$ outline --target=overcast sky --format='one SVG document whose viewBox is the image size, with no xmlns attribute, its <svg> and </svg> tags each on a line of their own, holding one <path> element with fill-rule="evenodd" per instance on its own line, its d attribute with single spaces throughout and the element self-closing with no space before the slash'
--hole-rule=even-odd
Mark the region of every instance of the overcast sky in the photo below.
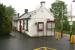
<svg viewBox="0 0 75 50">
<path fill-rule="evenodd" d="M 46 8 L 48 8 L 48 10 L 53 2 L 56 0 L 0 0 L 0 3 L 2 3 L 8 6 L 10 6 L 11 5 L 13 8 L 15 8 L 16 12 L 17 12 L 21 14 L 24 13 L 24 9 L 28 9 L 29 11 L 32 11 L 36 9 L 40 6 L 40 3 L 41 1 L 45 1 L 47 3 L 45 4 Z M 65 2 L 69 10 L 71 6 L 72 0 L 61 0 Z M 73 9 L 73 15 L 74 15 L 74 10 L 75 8 L 74 8 L 75 6 L 74 6 L 75 4 L 72 6 L 73 8 L 72 9 Z M 70 10 L 69 11 L 70 11 Z"/>
</svg>

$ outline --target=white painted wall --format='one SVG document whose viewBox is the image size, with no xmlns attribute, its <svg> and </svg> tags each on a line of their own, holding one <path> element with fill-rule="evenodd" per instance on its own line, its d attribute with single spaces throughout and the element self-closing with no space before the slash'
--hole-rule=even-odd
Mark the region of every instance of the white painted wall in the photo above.
<svg viewBox="0 0 75 50">
<path fill-rule="evenodd" d="M 49 20 L 54 21 L 54 17 L 48 13 L 45 9 L 41 9 L 40 11 L 36 12 L 36 15 L 30 17 L 32 18 L 30 19 L 28 25 L 29 23 L 28 28 L 29 26 L 29 32 L 27 32 L 27 34 L 33 37 L 34 36 L 47 36 L 45 35 L 49 36 L 52 35 L 53 37 L 54 33 L 53 31 L 51 34 L 51 31 L 47 31 L 46 33 L 46 25 L 47 19 L 51 19 Z M 34 24 L 37 22 L 44 22 L 44 32 L 37 32 L 37 25 Z M 42 11 L 43 11 L 43 12 L 42 13 Z"/>
<path fill-rule="evenodd" d="M 54 35 L 54 32 L 51 32 L 49 29 L 46 33 L 46 25 L 47 19 L 41 19 L 43 18 L 39 19 L 33 19 L 29 21 L 29 30 L 28 34 L 30 34 L 30 36 L 45 36 L 48 35 L 46 36 Z M 37 22 L 44 22 L 44 32 L 37 32 L 37 25 L 34 24 Z"/>
<path fill-rule="evenodd" d="M 28 22 L 28 31 L 22 30 L 22 32 L 27 32 L 25 33 L 32 37 L 37 36 L 48 36 L 52 35 L 53 37 L 54 34 L 54 30 L 53 32 L 49 31 L 46 31 L 46 24 L 47 20 L 54 21 L 54 18 L 52 14 L 50 14 L 52 13 L 48 11 L 45 7 L 42 7 L 34 11 L 30 12 L 31 16 L 29 21 Z M 44 22 L 44 31 L 42 32 L 37 32 L 37 26 L 38 25 L 34 24 L 38 22 Z M 28 16 L 26 15 L 25 15 L 21 17 L 22 19 L 25 18 L 25 16 Z M 21 19 L 22 24 L 21 22 L 22 27 L 23 29 L 23 21 Z M 19 29 L 19 24 L 20 24 L 18 20 L 18 31 Z M 27 18 L 28 17 L 26 17 L 26 18 Z M 25 23 L 25 25 L 26 25 L 26 24 Z"/>
<path fill-rule="evenodd" d="M 42 18 L 45 19 L 43 18 L 50 19 L 52 21 L 54 21 L 54 17 L 53 16 L 50 12 L 51 11 L 49 11 L 45 8 L 41 8 L 37 10 L 36 9 L 36 14 L 34 15 L 32 15 L 31 19 L 34 18 L 39 18 L 37 19 Z"/>
<path fill-rule="evenodd" d="M 17 26 L 17 22 L 13 21 L 12 23 L 14 28 L 15 27 Z"/>
<path fill-rule="evenodd" d="M 17 29 L 17 24 L 18 24 L 16 20 L 17 20 L 18 16 L 17 18 L 17 15 L 14 15 L 12 18 L 12 24 L 13 28 L 16 27 Z"/>
</svg>

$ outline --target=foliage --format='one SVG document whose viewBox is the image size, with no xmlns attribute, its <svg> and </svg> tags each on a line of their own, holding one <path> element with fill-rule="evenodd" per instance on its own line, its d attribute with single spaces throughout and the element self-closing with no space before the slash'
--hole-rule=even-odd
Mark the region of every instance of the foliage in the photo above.
<svg viewBox="0 0 75 50">
<path fill-rule="evenodd" d="M 54 15 L 56 23 L 55 24 L 56 30 L 60 30 L 60 31 L 64 30 L 68 30 L 69 28 L 69 24 L 67 20 L 68 19 L 66 13 L 67 15 L 67 8 L 64 2 L 62 1 L 58 1 L 54 2 L 51 6 L 51 9 L 50 10 Z M 62 27 L 63 27 L 63 28 L 62 29 Z"/>
<path fill-rule="evenodd" d="M 0 32 L 2 35 L 3 31 L 3 26 L 2 28 L 3 24 L 4 20 L 3 20 L 5 16 L 5 6 L 2 4 L 0 4 Z"/>
<path fill-rule="evenodd" d="M 14 15 L 15 13 L 14 7 L 13 9 L 12 6 L 10 6 L 5 8 L 6 10 L 6 16 L 9 16 L 10 17 Z"/>
<path fill-rule="evenodd" d="M 9 7 L 4 6 L 6 5 L 0 4 L 0 35 L 5 35 L 10 33 L 12 29 L 12 20 L 11 19 L 14 14 L 15 13 L 13 8 Z"/>
<path fill-rule="evenodd" d="M 67 15 L 67 9 L 65 3 L 62 1 L 57 1 L 59 2 L 55 2 L 50 6 L 52 6 L 50 10 L 54 15 L 55 18 L 59 20 L 61 20 L 61 19 L 62 15 L 61 17 L 63 11 L 63 17 L 66 13 Z"/>
<path fill-rule="evenodd" d="M 73 21 L 72 29 L 74 33 L 75 31 L 75 21 Z"/>
</svg>

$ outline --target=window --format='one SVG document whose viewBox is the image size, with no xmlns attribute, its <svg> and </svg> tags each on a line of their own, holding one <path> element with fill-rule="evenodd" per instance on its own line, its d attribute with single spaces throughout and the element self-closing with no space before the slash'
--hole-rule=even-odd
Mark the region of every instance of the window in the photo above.
<svg viewBox="0 0 75 50">
<path fill-rule="evenodd" d="M 24 20 L 24 28 L 26 31 L 26 20 Z"/>
<path fill-rule="evenodd" d="M 38 22 L 37 29 L 39 31 L 44 31 L 44 22 Z"/>
<path fill-rule="evenodd" d="M 24 28 L 27 32 L 28 30 L 28 20 L 24 20 Z"/>
<path fill-rule="evenodd" d="M 51 28 L 51 23 L 49 21 L 47 24 L 47 28 Z"/>
<path fill-rule="evenodd" d="M 47 21 L 47 26 L 46 24 L 47 29 L 51 29 L 52 27 L 52 25 L 50 21 Z"/>
<path fill-rule="evenodd" d="M 52 28 L 55 28 L 55 24 L 56 23 L 52 22 Z"/>
<path fill-rule="evenodd" d="M 47 29 L 50 29 L 48 30 L 53 29 L 55 28 L 55 26 L 54 21 L 47 21 L 47 26 L 46 24 Z"/>
<path fill-rule="evenodd" d="M 23 19 L 23 21 L 23 29 L 24 31 L 24 26 L 25 24 Z"/>
</svg>

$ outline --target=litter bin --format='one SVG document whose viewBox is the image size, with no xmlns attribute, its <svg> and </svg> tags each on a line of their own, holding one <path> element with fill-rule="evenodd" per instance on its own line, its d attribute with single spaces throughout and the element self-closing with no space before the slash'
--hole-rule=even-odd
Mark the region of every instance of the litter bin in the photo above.
<svg viewBox="0 0 75 50">
<path fill-rule="evenodd" d="M 74 35 L 71 35 L 70 40 L 70 44 L 74 44 Z"/>
<path fill-rule="evenodd" d="M 55 32 L 55 37 L 57 40 L 61 38 L 61 32 Z"/>
</svg>

